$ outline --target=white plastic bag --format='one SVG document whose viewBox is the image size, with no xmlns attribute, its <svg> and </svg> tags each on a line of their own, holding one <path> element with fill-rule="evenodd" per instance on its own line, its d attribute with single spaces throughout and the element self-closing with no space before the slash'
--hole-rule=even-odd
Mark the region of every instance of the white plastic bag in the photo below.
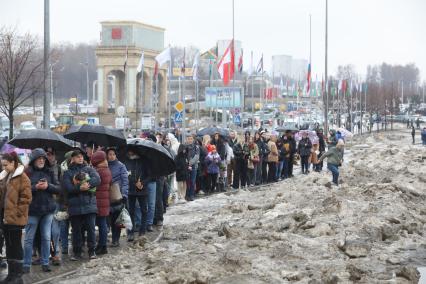
<svg viewBox="0 0 426 284">
<path fill-rule="evenodd" d="M 131 219 L 129 214 L 125 207 L 123 208 L 120 213 L 115 223 L 116 226 L 123 228 L 125 228 L 130 231 L 133 227 Z"/>
</svg>

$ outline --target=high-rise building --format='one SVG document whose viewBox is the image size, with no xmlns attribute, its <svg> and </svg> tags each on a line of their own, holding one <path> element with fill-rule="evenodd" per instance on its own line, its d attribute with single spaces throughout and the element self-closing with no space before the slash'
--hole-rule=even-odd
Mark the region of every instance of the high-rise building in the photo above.
<svg viewBox="0 0 426 284">
<path fill-rule="evenodd" d="M 308 61 L 304 59 L 295 59 L 288 55 L 273 55 L 272 58 L 272 71 L 275 77 L 279 76 L 283 76 L 291 78 L 295 80 L 300 80 L 306 77 L 308 65 Z"/>
</svg>

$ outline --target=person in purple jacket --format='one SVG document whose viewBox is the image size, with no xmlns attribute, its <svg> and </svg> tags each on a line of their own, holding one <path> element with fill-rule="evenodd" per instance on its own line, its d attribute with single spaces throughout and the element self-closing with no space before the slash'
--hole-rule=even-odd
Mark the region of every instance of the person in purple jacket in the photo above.
<svg viewBox="0 0 426 284">
<path fill-rule="evenodd" d="M 214 192 L 216 187 L 218 175 L 220 170 L 219 167 L 221 160 L 220 155 L 217 153 L 216 146 L 212 145 L 210 149 L 211 150 L 208 154 L 205 159 L 207 167 L 208 178 L 207 179 L 207 194 L 210 194 Z"/>
</svg>

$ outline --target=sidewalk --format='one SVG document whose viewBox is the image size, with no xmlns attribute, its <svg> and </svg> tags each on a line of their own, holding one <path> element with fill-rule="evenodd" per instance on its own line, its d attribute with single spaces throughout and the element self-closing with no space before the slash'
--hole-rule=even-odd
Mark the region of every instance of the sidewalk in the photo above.
<svg viewBox="0 0 426 284">
<path fill-rule="evenodd" d="M 88 253 L 83 253 L 83 261 L 70 261 L 70 255 L 63 256 L 62 263 L 60 266 L 55 266 L 51 265 L 52 272 L 48 273 L 42 272 L 40 265 L 33 265 L 31 268 L 32 272 L 28 274 L 24 275 L 23 279 L 25 284 L 34 283 L 32 284 L 41 283 L 56 283 L 56 279 L 62 279 L 73 274 L 85 263 L 89 262 L 87 254 Z M 113 254 L 118 251 L 126 248 L 130 244 L 127 240 L 126 236 L 122 236 L 120 240 L 120 247 L 113 248 L 108 246 L 108 253 Z M 161 237 L 163 231 L 155 228 L 154 232 L 148 233 L 146 235 L 150 242 L 152 242 Z M 7 269 L 2 269 L 0 272 L 0 279 L 4 279 L 7 274 Z M 83 251 L 87 252 L 87 247 Z M 102 258 L 102 256 L 98 256 L 98 258 Z"/>
</svg>

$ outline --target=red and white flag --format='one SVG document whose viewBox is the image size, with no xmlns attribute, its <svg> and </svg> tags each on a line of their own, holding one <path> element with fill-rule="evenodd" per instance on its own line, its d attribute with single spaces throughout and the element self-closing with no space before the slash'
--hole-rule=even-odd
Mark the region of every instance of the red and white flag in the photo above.
<svg viewBox="0 0 426 284">
<path fill-rule="evenodd" d="M 230 44 L 225 51 L 218 65 L 218 71 L 222 80 L 224 85 L 228 85 L 231 80 L 233 79 L 235 66 L 235 61 L 234 44 L 233 39 Z"/>
</svg>

